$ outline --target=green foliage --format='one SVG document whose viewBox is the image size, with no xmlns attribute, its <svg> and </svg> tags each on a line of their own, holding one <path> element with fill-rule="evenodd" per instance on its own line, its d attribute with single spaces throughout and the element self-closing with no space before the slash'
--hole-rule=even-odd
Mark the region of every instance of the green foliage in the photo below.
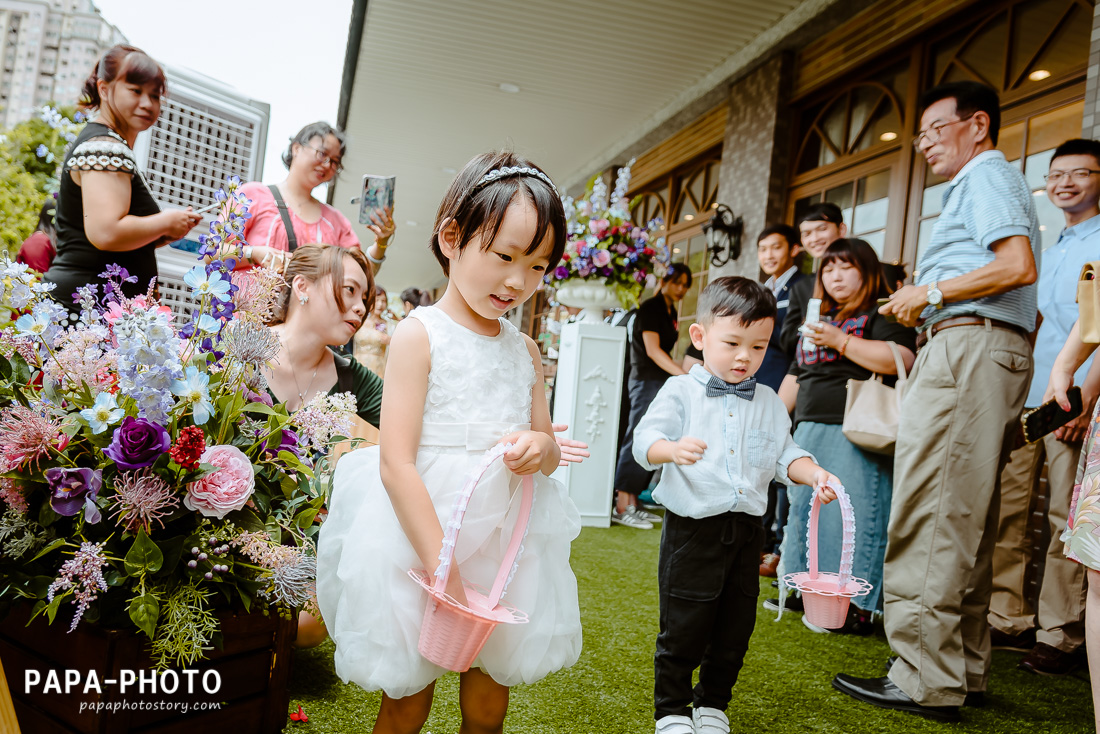
<svg viewBox="0 0 1100 734">
<path fill-rule="evenodd" d="M 182 667 L 190 666 L 202 657 L 204 648 L 208 648 L 212 637 L 219 627 L 218 619 L 210 607 L 209 600 L 213 594 L 198 587 L 193 580 L 179 586 L 168 597 L 161 612 L 152 647 L 152 653 L 158 668 L 165 669 L 173 664 Z"/>
<path fill-rule="evenodd" d="M 38 215 L 45 194 L 37 187 L 35 177 L 26 171 L 18 161 L 13 158 L 5 146 L 0 146 L 0 248 L 13 256 L 18 250 L 22 243 L 34 230 L 37 223 Z"/>
</svg>

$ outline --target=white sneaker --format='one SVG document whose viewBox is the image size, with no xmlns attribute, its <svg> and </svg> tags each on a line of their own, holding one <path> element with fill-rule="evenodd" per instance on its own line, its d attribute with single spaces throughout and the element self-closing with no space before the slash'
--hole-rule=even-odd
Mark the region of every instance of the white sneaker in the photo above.
<svg viewBox="0 0 1100 734">
<path fill-rule="evenodd" d="M 703 707 L 693 709 L 693 721 L 695 734 L 729 734 L 730 730 L 728 718 L 724 712 L 715 708 Z"/>
<path fill-rule="evenodd" d="M 652 523 L 638 516 L 630 510 L 634 509 L 629 507 L 621 513 L 613 512 L 611 518 L 612 523 L 638 529 L 651 529 L 654 527 Z"/>
<path fill-rule="evenodd" d="M 691 717 L 680 715 L 670 715 L 660 718 L 656 723 L 655 734 L 697 734 Z"/>
<path fill-rule="evenodd" d="M 662 516 L 649 512 L 636 506 L 629 507 L 627 511 L 632 511 L 634 515 L 653 524 L 659 523 L 663 520 Z"/>
</svg>

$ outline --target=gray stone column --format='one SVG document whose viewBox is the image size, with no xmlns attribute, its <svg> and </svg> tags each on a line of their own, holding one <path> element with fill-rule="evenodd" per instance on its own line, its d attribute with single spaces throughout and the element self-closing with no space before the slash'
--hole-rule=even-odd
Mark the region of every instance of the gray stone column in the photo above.
<svg viewBox="0 0 1100 734">
<path fill-rule="evenodd" d="M 754 278 L 758 275 L 755 239 L 765 224 L 782 220 L 789 157 L 790 119 L 787 100 L 793 63 L 790 54 L 779 54 L 731 85 L 729 99 L 730 111 L 723 144 L 717 202 L 727 205 L 745 221 L 741 258 L 720 268 L 711 268 L 710 276 L 739 275 Z"/>
<path fill-rule="evenodd" d="M 1094 7 L 1094 16 L 1090 41 L 1084 110 L 1082 122 L 1082 136 L 1091 139 L 1100 139 L 1100 87 L 1100 3 Z"/>
</svg>

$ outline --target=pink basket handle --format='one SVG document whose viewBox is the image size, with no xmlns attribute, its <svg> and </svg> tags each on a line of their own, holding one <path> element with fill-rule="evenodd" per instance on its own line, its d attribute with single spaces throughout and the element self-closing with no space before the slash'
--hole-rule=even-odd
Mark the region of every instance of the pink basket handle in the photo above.
<svg viewBox="0 0 1100 734">
<path fill-rule="evenodd" d="M 444 540 L 440 555 L 441 574 L 438 570 L 432 590 L 438 594 L 444 594 L 454 559 L 454 552 L 458 534 L 473 491 L 491 464 L 505 453 L 512 444 L 499 444 L 488 451 L 481 465 L 470 473 L 452 509 L 452 516 L 444 535 Z M 533 503 L 534 484 L 532 475 L 522 476 L 522 492 L 520 508 L 510 542 L 488 598 L 488 604 L 491 609 L 496 606 L 508 585 L 528 527 Z"/>
<path fill-rule="evenodd" d="M 841 557 L 839 572 L 839 585 L 842 589 L 851 579 L 854 555 L 855 521 L 850 500 L 842 485 L 830 484 L 836 495 L 841 510 L 843 533 Z M 817 552 L 818 544 L 818 522 L 821 505 L 819 493 L 815 491 L 812 497 L 808 528 L 807 547 L 807 556 L 809 575 L 811 579 L 817 579 L 819 575 Z"/>
</svg>

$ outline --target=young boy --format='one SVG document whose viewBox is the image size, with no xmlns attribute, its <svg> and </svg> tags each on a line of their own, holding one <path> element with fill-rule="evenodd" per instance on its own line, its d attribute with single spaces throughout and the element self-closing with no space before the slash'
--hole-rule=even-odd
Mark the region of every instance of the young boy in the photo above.
<svg viewBox="0 0 1100 734">
<path fill-rule="evenodd" d="M 706 287 L 698 300 L 698 321 L 689 328 L 693 344 L 703 352 L 703 364 L 693 366 L 688 374 L 668 379 L 635 430 L 633 454 L 648 471 L 667 463 L 653 497 L 666 508 L 659 558 L 660 627 L 655 655 L 655 713 L 657 734 L 727 734 L 730 726 L 725 712 L 755 624 L 759 558 L 764 536 L 761 518 L 766 509 L 768 484 L 773 478 L 786 483 L 813 485 L 826 502 L 836 497 L 827 484 L 840 482 L 793 442 L 787 410 L 771 388 L 757 384 L 753 376 L 762 363 L 776 316 L 776 300 L 764 286 L 742 277 L 721 277 Z M 700 668 L 700 682 L 692 691 L 692 673 Z"/>
</svg>

